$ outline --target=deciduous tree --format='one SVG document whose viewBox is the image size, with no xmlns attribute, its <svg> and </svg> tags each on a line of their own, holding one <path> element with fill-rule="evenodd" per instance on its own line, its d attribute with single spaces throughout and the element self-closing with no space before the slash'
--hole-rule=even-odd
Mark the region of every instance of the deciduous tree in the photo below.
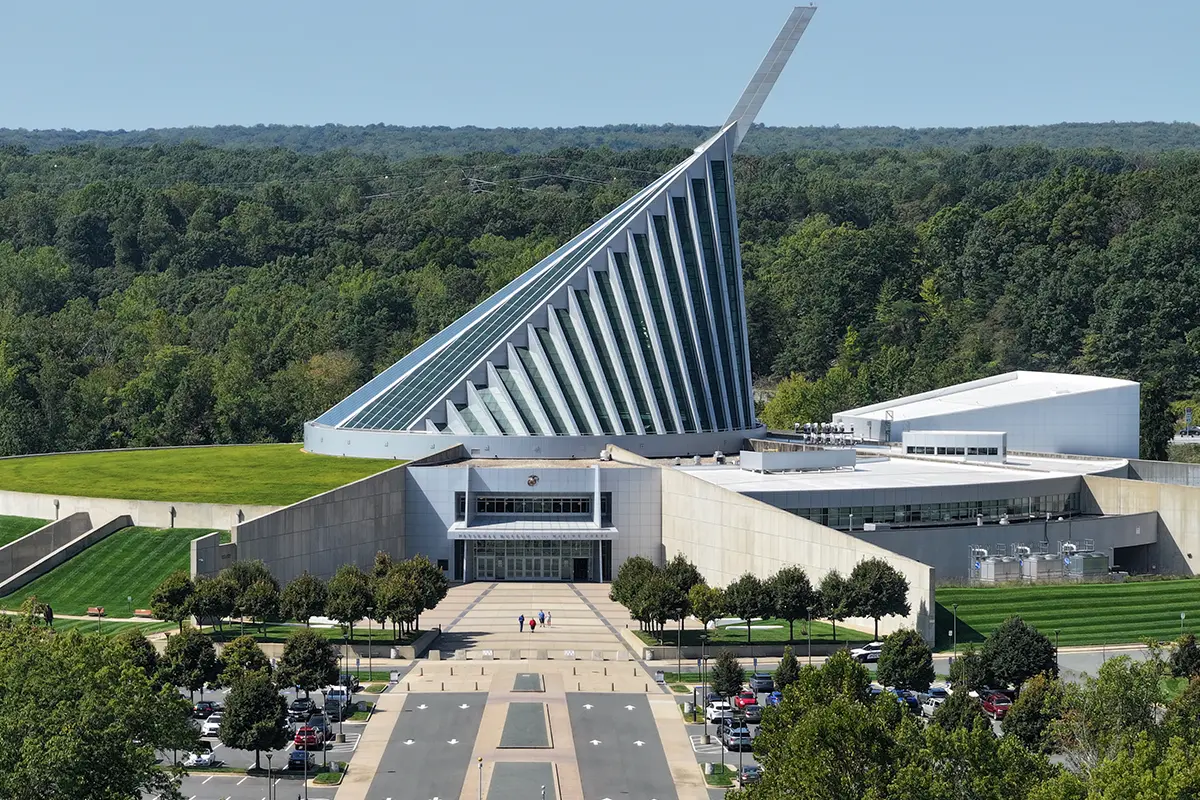
<svg viewBox="0 0 1200 800">
<path fill-rule="evenodd" d="M 338 655 L 336 645 L 310 629 L 295 630 L 287 639 L 277 666 L 277 682 L 284 686 L 294 686 L 304 691 L 306 696 L 311 692 L 336 682 L 338 677 Z"/>
<path fill-rule="evenodd" d="M 219 679 L 223 686 L 232 686 L 249 672 L 263 672 L 270 675 L 271 671 L 270 661 L 252 636 L 239 636 L 224 646 L 220 654 L 221 671 Z"/>
<path fill-rule="evenodd" d="M 831 570 L 822 577 L 817 595 L 817 603 L 820 615 L 831 622 L 833 642 L 837 642 L 836 623 L 848 617 L 851 602 L 849 585 L 845 578 L 836 570 Z"/>
<path fill-rule="evenodd" d="M 789 621 L 789 641 L 794 641 L 794 622 L 798 619 L 807 620 L 816 603 L 816 595 L 805 571 L 799 567 L 785 567 L 776 572 L 767 582 L 767 588 L 771 595 L 776 615 Z"/>
<path fill-rule="evenodd" d="M 731 651 L 726 649 L 719 652 L 712 671 L 711 682 L 714 692 L 723 697 L 729 698 L 739 693 L 745 684 L 745 671 Z"/>
<path fill-rule="evenodd" d="M 931 650 L 922 638 L 913 629 L 902 629 L 891 634 L 885 638 L 879 655 L 877 670 L 877 679 L 882 685 L 923 692 L 929 689 L 935 677 Z"/>
<path fill-rule="evenodd" d="M 325 583 L 305 570 L 285 586 L 281 595 L 281 610 L 284 616 L 304 623 L 307 628 L 312 617 L 324 615 L 327 596 Z"/>
<path fill-rule="evenodd" d="M 157 618 L 178 623 L 180 632 L 183 630 L 183 622 L 192 614 L 192 601 L 196 587 L 186 570 L 176 570 L 169 574 L 154 590 L 151 596 L 150 607 Z"/>
<path fill-rule="evenodd" d="M 286 702 L 266 672 L 248 672 L 232 685 L 226 697 L 225 710 L 219 733 L 222 744 L 231 748 L 255 752 L 255 769 L 260 769 L 260 751 L 265 750 L 277 750 L 287 745 L 289 734 L 286 725 Z"/>
<path fill-rule="evenodd" d="M 200 691 L 202 697 L 205 686 L 216 680 L 220 672 L 220 666 L 214 646 L 210 638 L 191 627 L 185 625 L 180 633 L 168 638 L 162 661 L 163 674 L 168 681 L 179 687 L 188 689 L 193 696 L 195 691 Z"/>
<path fill-rule="evenodd" d="M 369 579 L 356 565 L 347 564 L 340 567 L 328 584 L 328 594 L 326 602 L 326 614 L 348 629 L 350 640 L 353 641 L 353 625 L 366 616 L 367 610 L 373 601 Z"/>
<path fill-rule="evenodd" d="M 751 573 L 746 573 L 725 587 L 725 594 L 728 610 L 746 623 L 747 642 L 751 644 L 751 624 L 754 619 L 768 616 L 773 610 L 772 599 L 759 578 Z"/>
<path fill-rule="evenodd" d="M 990 674 L 1003 683 L 1019 687 L 1032 676 L 1042 673 L 1057 676 L 1057 660 L 1053 641 L 1015 615 L 1005 620 L 985 641 L 981 650 L 981 656 Z"/>
<path fill-rule="evenodd" d="M 879 637 L 878 629 L 879 619 L 885 616 L 907 616 L 911 610 L 907 598 L 909 586 L 903 575 L 883 559 L 874 558 L 861 561 L 854 567 L 848 579 L 850 591 L 850 613 L 855 616 L 870 617 L 875 621 L 874 637 L 877 641 Z"/>
</svg>

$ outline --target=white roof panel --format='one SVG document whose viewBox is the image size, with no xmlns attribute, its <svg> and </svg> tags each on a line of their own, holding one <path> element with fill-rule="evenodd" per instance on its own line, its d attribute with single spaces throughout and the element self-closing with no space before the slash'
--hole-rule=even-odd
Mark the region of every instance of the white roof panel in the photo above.
<svg viewBox="0 0 1200 800">
<path fill-rule="evenodd" d="M 1125 386 L 1137 386 L 1134 382 L 1117 379 L 1083 375 L 1021 371 L 1016 371 L 881 403 L 840 412 L 835 417 L 849 417 L 885 419 L 890 410 L 893 420 L 909 420 L 1039 400 L 1066 394 L 1075 394 Z"/>
</svg>

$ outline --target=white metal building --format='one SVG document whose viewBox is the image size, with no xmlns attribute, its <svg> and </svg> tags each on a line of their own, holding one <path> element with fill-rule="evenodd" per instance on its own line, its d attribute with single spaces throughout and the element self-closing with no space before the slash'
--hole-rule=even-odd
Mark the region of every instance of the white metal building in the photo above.
<svg viewBox="0 0 1200 800">
<path fill-rule="evenodd" d="M 853 426 L 856 434 L 870 441 L 900 442 L 905 431 L 998 431 L 1006 433 L 1009 450 L 1129 458 L 1138 457 L 1140 385 L 1132 381 L 1083 375 L 1017 371 L 834 414 L 834 422 Z"/>
</svg>

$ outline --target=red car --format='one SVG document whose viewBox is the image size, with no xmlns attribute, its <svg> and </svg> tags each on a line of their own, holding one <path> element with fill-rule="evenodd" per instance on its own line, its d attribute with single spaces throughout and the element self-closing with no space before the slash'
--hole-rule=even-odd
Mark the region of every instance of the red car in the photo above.
<svg viewBox="0 0 1200 800">
<path fill-rule="evenodd" d="M 997 720 L 1003 719 L 1011 706 L 1011 700 L 1005 695 L 998 693 L 994 693 L 983 696 L 982 700 L 982 708 L 986 714 Z"/>
<path fill-rule="evenodd" d="M 739 693 L 734 699 L 734 704 L 736 708 L 741 709 L 745 708 L 746 706 L 757 702 L 757 694 L 748 689 Z"/>
<path fill-rule="evenodd" d="M 304 726 L 297 731 L 294 739 L 294 743 L 297 749 L 304 749 L 319 748 L 324 746 L 324 734 L 318 729 L 308 726 Z"/>
</svg>

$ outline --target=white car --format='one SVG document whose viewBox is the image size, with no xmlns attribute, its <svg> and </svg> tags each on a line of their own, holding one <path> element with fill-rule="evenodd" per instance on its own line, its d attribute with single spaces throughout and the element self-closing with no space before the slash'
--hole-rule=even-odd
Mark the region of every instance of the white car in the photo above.
<svg viewBox="0 0 1200 800">
<path fill-rule="evenodd" d="M 201 736 L 218 736 L 223 715 L 222 713 L 218 712 L 209 716 L 204 722 L 201 728 Z"/>
<path fill-rule="evenodd" d="M 205 767 L 212 767 L 215 763 L 215 757 L 213 752 L 210 750 L 206 752 L 189 753 L 183 761 L 183 765 L 190 768 Z"/>
<path fill-rule="evenodd" d="M 932 718 L 940 705 L 945 702 L 945 698 L 937 696 L 928 696 L 921 702 L 920 709 L 923 717 Z"/>
<path fill-rule="evenodd" d="M 875 641 L 851 650 L 850 654 L 853 659 L 861 663 L 874 662 L 878 661 L 880 652 L 883 646 L 883 642 Z"/>
<path fill-rule="evenodd" d="M 705 710 L 705 716 L 708 722 L 713 723 L 727 719 L 732 719 L 734 715 L 733 709 L 728 702 L 718 701 L 710 704 Z"/>
</svg>

